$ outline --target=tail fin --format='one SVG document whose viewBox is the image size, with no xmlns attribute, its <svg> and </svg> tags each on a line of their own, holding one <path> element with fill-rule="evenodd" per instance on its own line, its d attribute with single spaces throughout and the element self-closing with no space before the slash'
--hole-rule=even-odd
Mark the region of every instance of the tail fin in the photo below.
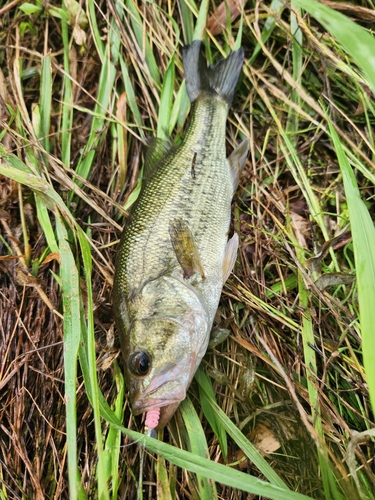
<svg viewBox="0 0 375 500">
<path fill-rule="evenodd" d="M 217 64 L 207 67 L 206 61 L 201 51 L 201 41 L 195 41 L 190 45 L 183 47 L 182 52 L 185 76 L 187 91 L 191 102 L 194 102 L 202 92 L 207 92 L 219 95 L 230 105 L 232 101 L 239 76 L 242 68 L 244 57 L 244 52 L 242 48 L 233 52 L 225 59 L 220 60 Z"/>
</svg>

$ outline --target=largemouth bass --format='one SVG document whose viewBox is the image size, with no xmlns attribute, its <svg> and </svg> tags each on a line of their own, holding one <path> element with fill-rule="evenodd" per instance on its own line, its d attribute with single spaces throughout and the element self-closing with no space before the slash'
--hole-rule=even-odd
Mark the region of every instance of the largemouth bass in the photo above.
<svg viewBox="0 0 375 500">
<path fill-rule="evenodd" d="M 125 361 L 125 377 L 134 414 L 146 413 L 157 416 L 154 422 L 146 419 L 146 425 L 152 428 L 162 428 L 172 416 L 182 400 L 206 351 L 212 326 L 223 286 L 235 263 L 239 237 L 235 234 L 228 240 L 231 212 L 231 201 L 248 153 L 248 140 L 243 141 L 227 160 L 225 142 L 227 114 L 243 64 L 244 55 L 242 49 L 233 52 L 214 66 L 208 67 L 201 51 L 201 42 L 196 41 L 182 51 L 187 91 L 192 104 L 190 124 L 180 145 L 154 140 L 146 153 L 143 182 L 140 194 L 127 220 L 118 249 L 113 292 L 115 319 Z"/>
</svg>

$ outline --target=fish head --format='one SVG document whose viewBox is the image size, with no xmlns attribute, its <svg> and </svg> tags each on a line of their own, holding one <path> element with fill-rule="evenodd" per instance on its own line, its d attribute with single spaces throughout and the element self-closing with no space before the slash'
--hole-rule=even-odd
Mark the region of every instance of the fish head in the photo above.
<svg viewBox="0 0 375 500">
<path fill-rule="evenodd" d="M 161 410 L 158 428 L 164 427 L 185 397 L 188 388 L 207 348 L 211 326 L 208 317 L 206 308 L 202 305 L 201 299 L 188 288 L 180 290 L 178 285 L 174 290 L 174 296 L 164 293 L 162 298 L 158 295 L 153 307 L 153 312 L 142 313 L 142 304 L 138 304 L 138 318 L 134 320 L 130 326 L 127 337 L 128 340 L 123 347 L 125 357 L 127 386 L 129 390 L 132 407 L 135 414 L 140 414 L 157 408 Z M 164 303 L 168 298 L 169 308 L 165 310 Z"/>
</svg>

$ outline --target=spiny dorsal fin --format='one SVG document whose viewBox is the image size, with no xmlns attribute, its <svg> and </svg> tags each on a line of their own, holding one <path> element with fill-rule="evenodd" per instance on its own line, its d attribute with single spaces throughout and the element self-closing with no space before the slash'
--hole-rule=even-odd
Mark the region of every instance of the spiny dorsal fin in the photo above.
<svg viewBox="0 0 375 500">
<path fill-rule="evenodd" d="M 239 238 L 237 233 L 236 232 L 228 241 L 226 245 L 224 258 L 223 265 L 223 284 L 225 283 L 233 269 L 236 260 L 239 243 Z"/>
<path fill-rule="evenodd" d="M 156 167 L 161 159 L 166 156 L 173 146 L 173 141 L 169 139 L 149 138 L 146 140 L 146 144 L 144 148 L 144 174 L 143 178 L 147 181 L 152 177 Z"/>
<path fill-rule="evenodd" d="M 175 219 L 170 221 L 169 227 L 169 231 L 173 248 L 177 259 L 184 272 L 184 278 L 187 279 L 191 277 L 195 272 L 198 272 L 204 280 L 205 276 L 196 244 L 194 240 L 193 236 L 187 223 L 180 219 Z"/>
<path fill-rule="evenodd" d="M 240 176 L 245 164 L 248 155 L 249 147 L 249 139 L 245 138 L 234 150 L 231 154 L 228 159 L 233 189 L 233 194 L 237 188 Z"/>
</svg>

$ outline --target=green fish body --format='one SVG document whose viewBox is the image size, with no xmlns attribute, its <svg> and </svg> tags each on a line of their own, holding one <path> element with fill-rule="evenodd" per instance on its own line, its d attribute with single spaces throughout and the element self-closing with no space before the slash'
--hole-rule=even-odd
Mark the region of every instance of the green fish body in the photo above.
<svg viewBox="0 0 375 500">
<path fill-rule="evenodd" d="M 142 189 L 125 226 L 117 254 L 113 294 L 116 323 L 126 364 L 125 375 L 133 410 L 137 414 L 160 408 L 159 429 L 166 424 L 186 395 L 186 391 L 206 351 L 214 318 L 223 286 L 234 265 L 238 246 L 237 234 L 227 241 L 231 215 L 231 201 L 248 152 L 248 140 L 241 143 L 227 160 L 225 148 L 226 118 L 243 63 L 243 49 L 231 53 L 228 58 L 208 69 L 202 55 L 200 41 L 183 48 L 183 58 L 187 90 L 192 103 L 191 122 L 180 146 L 154 141 L 146 157 Z"/>
</svg>

